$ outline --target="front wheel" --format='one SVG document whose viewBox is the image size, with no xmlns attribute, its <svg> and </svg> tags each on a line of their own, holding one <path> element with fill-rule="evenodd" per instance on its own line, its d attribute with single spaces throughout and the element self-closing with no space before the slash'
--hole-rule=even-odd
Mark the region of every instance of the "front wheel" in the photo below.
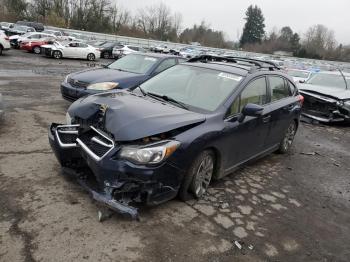
<svg viewBox="0 0 350 262">
<path fill-rule="evenodd" d="M 87 55 L 87 60 L 92 61 L 96 60 L 95 59 L 95 55 L 91 53 Z"/>
<path fill-rule="evenodd" d="M 56 59 L 61 59 L 62 57 L 62 53 L 59 51 L 54 51 L 53 53 L 53 57 Z"/>
<path fill-rule="evenodd" d="M 195 198 L 200 199 L 206 192 L 212 178 L 214 171 L 214 166 L 215 160 L 214 153 L 209 150 L 205 150 L 198 156 L 189 169 L 183 180 L 179 193 L 179 197 L 184 201 L 190 199 L 190 194 L 192 194 Z"/>
<path fill-rule="evenodd" d="M 40 54 L 41 53 L 41 49 L 40 46 L 36 46 L 33 48 L 33 52 L 36 54 Z"/>
<path fill-rule="evenodd" d="M 280 144 L 278 151 L 280 153 L 284 154 L 288 152 L 293 143 L 297 128 L 297 125 L 295 121 L 292 121 L 289 126 L 285 134 L 283 139 Z"/>
</svg>

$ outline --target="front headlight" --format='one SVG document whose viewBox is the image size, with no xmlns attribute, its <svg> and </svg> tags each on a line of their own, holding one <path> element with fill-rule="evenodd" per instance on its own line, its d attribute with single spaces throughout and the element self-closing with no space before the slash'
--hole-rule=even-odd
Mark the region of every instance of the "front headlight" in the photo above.
<svg viewBox="0 0 350 262">
<path fill-rule="evenodd" d="M 70 78 L 70 74 L 66 76 L 64 80 L 64 83 L 68 83 L 68 82 Z"/>
<path fill-rule="evenodd" d="M 98 83 L 92 84 L 87 87 L 87 89 L 92 90 L 102 90 L 100 91 L 106 90 L 110 90 L 116 88 L 119 84 L 120 83 L 110 82 L 101 82 L 103 83 Z"/>
<path fill-rule="evenodd" d="M 146 147 L 131 146 L 127 146 L 123 147 L 119 153 L 120 158 L 128 160 L 136 164 L 157 164 L 170 156 L 179 146 L 181 142 L 175 141 L 166 141 L 164 142 L 146 146 Z"/>
<path fill-rule="evenodd" d="M 72 119 L 69 113 L 67 111 L 66 116 L 66 123 L 67 125 L 71 125 L 72 123 Z"/>
<path fill-rule="evenodd" d="M 344 104 L 345 107 L 349 110 L 350 110 L 350 101 L 345 101 Z"/>
</svg>

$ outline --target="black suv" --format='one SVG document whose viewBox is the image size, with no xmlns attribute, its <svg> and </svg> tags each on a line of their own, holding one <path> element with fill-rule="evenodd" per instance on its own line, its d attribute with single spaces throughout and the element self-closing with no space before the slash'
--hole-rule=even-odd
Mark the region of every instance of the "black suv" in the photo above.
<svg viewBox="0 0 350 262">
<path fill-rule="evenodd" d="M 192 196 L 199 199 L 205 193 L 212 179 L 217 179 L 231 173 L 238 167 L 248 161 L 276 151 L 284 153 L 291 147 L 299 122 L 303 98 L 299 93 L 292 79 L 271 62 L 231 57 L 202 56 L 166 70 L 133 89 L 88 96 L 73 103 L 68 110 L 66 124 L 52 124 L 49 130 L 49 139 L 51 146 L 64 170 L 68 174 L 76 176 L 78 181 L 92 194 L 93 198 L 107 205 L 113 210 L 137 217 L 138 213 L 133 204 L 139 202 L 151 205 L 162 203 L 177 196 L 185 200 Z"/>
</svg>

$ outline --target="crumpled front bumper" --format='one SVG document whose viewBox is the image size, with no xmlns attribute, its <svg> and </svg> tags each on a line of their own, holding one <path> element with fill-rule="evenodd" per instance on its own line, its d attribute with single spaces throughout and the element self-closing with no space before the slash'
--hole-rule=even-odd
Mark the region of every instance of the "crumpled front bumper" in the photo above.
<svg viewBox="0 0 350 262">
<path fill-rule="evenodd" d="M 315 120 L 319 122 L 327 123 L 346 122 L 350 122 L 350 110 L 341 104 L 341 101 L 336 99 L 319 95 L 302 90 L 300 92 L 304 98 L 304 103 L 302 109 L 302 116 Z"/>
<path fill-rule="evenodd" d="M 137 166 L 127 161 L 116 158 L 116 154 L 120 148 L 116 147 L 108 151 L 100 160 L 93 157 L 78 143 L 74 143 L 62 145 L 62 141 L 58 138 L 57 128 L 63 125 L 56 124 L 52 124 L 49 130 L 48 134 L 50 145 L 62 167 L 64 173 L 74 177 L 81 186 L 91 194 L 92 198 L 98 202 L 119 213 L 128 214 L 134 219 L 138 218 L 138 209 L 129 204 L 138 203 L 149 205 L 156 205 L 168 201 L 176 196 L 182 180 L 184 173 L 181 169 L 170 163 L 166 162 L 159 166 L 148 167 L 146 166 Z"/>
</svg>

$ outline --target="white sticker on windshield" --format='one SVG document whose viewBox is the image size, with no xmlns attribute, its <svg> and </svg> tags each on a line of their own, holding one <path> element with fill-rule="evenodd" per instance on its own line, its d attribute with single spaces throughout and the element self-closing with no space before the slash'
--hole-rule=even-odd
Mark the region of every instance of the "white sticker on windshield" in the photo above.
<svg viewBox="0 0 350 262">
<path fill-rule="evenodd" d="M 219 74 L 218 73 L 218 77 L 226 78 L 229 79 L 239 82 L 242 78 L 242 77 L 227 73 L 223 73 L 223 72 Z"/>
<path fill-rule="evenodd" d="M 158 59 L 150 57 L 145 57 L 145 60 L 154 62 L 155 61 Z"/>
</svg>

